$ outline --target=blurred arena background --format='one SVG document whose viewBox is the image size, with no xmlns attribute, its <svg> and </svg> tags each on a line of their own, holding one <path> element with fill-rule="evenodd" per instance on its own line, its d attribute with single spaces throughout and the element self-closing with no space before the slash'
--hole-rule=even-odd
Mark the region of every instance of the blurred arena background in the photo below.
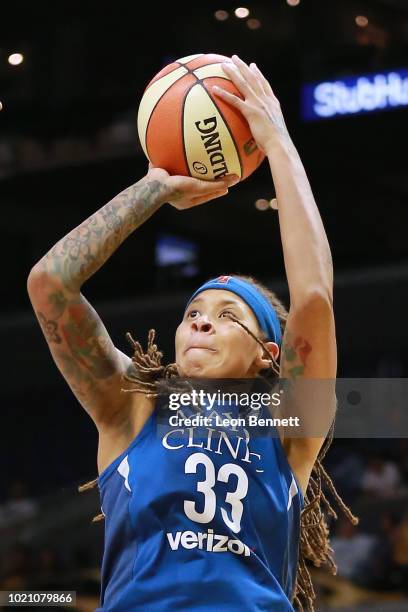
<svg viewBox="0 0 408 612">
<path fill-rule="evenodd" d="M 330 240 L 335 270 L 334 300 L 339 356 L 338 377 L 401 378 L 408 376 L 407 334 L 408 272 L 407 208 L 408 192 L 407 153 L 408 115 L 408 60 L 408 2 L 404 0 L 275 0 L 243 3 L 215 2 L 154 4 L 49 2 L 9 5 L 0 22 L 0 121 L 1 281 L 0 318 L 2 361 L 0 448 L 0 589 L 67 589 L 78 591 L 77 611 L 93 610 L 98 603 L 103 524 L 90 524 L 100 505 L 96 491 L 77 494 L 77 485 L 96 477 L 97 432 L 55 367 L 29 302 L 25 283 L 31 267 L 54 243 L 124 188 L 141 178 L 148 168 L 139 144 L 136 126 L 137 107 L 146 84 L 159 69 L 174 59 L 197 52 L 238 53 L 246 62 L 255 61 L 269 79 L 283 109 L 287 125 L 307 171 Z M 144 343 L 149 327 L 155 327 L 167 361 L 173 359 L 173 335 L 190 289 L 209 276 L 236 272 L 253 274 L 287 299 L 277 213 L 265 205 L 275 195 L 267 163 L 226 198 L 182 213 L 167 205 L 132 235 L 82 290 L 99 313 L 118 347 L 131 355 L 124 335 L 128 331 Z M 408 439 L 336 439 L 326 462 L 340 493 L 361 519 L 357 529 L 341 521 L 334 525 L 332 542 L 339 568 L 338 577 L 315 570 L 319 610 L 387 612 L 408 610 Z M 366 106 L 319 118 L 307 102 L 307 84 L 343 82 L 343 93 L 362 75 L 390 75 L 400 78 L 392 95 L 369 94 Z"/>
</svg>

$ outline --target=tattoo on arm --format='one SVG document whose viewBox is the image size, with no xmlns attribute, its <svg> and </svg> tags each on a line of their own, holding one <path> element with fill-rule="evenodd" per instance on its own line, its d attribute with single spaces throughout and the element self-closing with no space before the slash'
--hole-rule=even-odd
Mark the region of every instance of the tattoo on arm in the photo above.
<svg viewBox="0 0 408 612">
<path fill-rule="evenodd" d="M 155 180 L 148 182 L 135 184 L 126 189 L 58 242 L 45 256 L 40 262 L 44 270 L 58 277 L 66 288 L 73 292 L 77 292 L 83 283 L 97 271 L 131 233 L 148 219 L 163 203 L 162 195 L 164 191 L 164 185 L 159 181 Z"/>
<path fill-rule="evenodd" d="M 64 376 L 69 383 L 70 387 L 80 402 L 87 402 L 93 397 L 98 398 L 98 389 L 96 381 L 88 372 L 83 370 L 72 356 L 66 352 L 59 350 L 56 353 L 56 357 L 61 368 Z"/>
<path fill-rule="evenodd" d="M 67 305 L 68 301 L 66 296 L 62 290 L 57 290 L 54 292 L 50 293 L 48 297 L 50 305 L 52 306 L 53 312 L 53 318 L 57 319 L 61 317 L 65 310 Z"/>
<path fill-rule="evenodd" d="M 61 336 L 57 333 L 58 326 L 57 322 L 49 319 L 47 320 L 44 314 L 40 312 L 36 312 L 42 329 L 48 344 L 61 344 Z"/>
<path fill-rule="evenodd" d="M 62 333 L 74 359 L 90 372 L 94 378 L 99 379 L 107 378 L 115 373 L 115 369 L 114 365 L 116 352 L 115 349 L 108 339 L 99 334 L 98 329 L 98 323 L 90 313 L 84 313 L 83 306 L 73 303 L 68 306 L 68 322 L 61 326 Z"/>
<path fill-rule="evenodd" d="M 58 352 L 62 359 L 70 366 L 71 370 L 75 367 L 79 371 L 79 366 L 94 379 L 105 379 L 113 375 L 116 370 L 116 350 L 101 322 L 97 314 L 92 307 L 81 294 L 69 299 L 62 290 L 58 290 L 48 295 L 48 302 L 51 308 L 49 318 L 45 316 L 43 312 L 36 312 L 44 334 L 48 343 L 61 345 L 64 340 L 70 352 Z"/>
<path fill-rule="evenodd" d="M 308 341 L 300 335 L 293 338 L 289 330 L 285 330 L 284 342 L 282 344 L 282 352 L 281 369 L 289 376 L 293 379 L 304 374 L 304 370 L 307 363 L 308 356 L 312 350 L 312 347 Z"/>
</svg>

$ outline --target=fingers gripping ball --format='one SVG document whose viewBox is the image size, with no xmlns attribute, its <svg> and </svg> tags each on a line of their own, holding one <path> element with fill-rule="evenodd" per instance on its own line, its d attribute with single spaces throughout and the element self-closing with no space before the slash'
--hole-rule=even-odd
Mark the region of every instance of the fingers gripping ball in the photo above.
<svg viewBox="0 0 408 612">
<path fill-rule="evenodd" d="M 170 64 L 158 73 L 148 85 L 141 100 L 138 113 L 138 129 L 141 145 L 147 157 L 154 165 L 165 169 L 172 175 L 190 176 L 206 180 L 211 180 L 229 174 L 237 174 L 243 181 L 263 162 L 264 155 L 257 147 L 246 120 L 240 112 L 212 93 L 212 86 L 217 85 L 236 95 L 242 96 L 222 68 L 222 62 L 229 58 L 214 54 L 198 54 L 182 58 Z"/>
</svg>

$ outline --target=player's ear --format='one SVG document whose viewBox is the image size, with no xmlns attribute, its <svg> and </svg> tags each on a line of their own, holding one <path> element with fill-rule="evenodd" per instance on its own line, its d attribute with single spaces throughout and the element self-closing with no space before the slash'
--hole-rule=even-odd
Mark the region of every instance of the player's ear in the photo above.
<svg viewBox="0 0 408 612">
<path fill-rule="evenodd" d="M 256 367 L 261 370 L 262 369 L 266 369 L 270 367 L 270 357 L 266 351 L 259 345 L 259 350 L 256 357 L 255 362 Z M 274 342 L 270 341 L 268 342 L 264 342 L 265 347 L 268 349 L 269 353 L 273 356 L 276 361 L 279 355 L 279 346 Z"/>
</svg>

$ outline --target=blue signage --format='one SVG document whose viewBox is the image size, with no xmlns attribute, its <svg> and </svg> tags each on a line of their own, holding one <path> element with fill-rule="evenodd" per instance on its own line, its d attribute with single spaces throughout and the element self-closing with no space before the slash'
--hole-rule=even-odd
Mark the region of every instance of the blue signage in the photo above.
<svg viewBox="0 0 408 612">
<path fill-rule="evenodd" d="M 358 114 L 400 107 L 408 106 L 408 69 L 358 76 L 323 82 L 303 85 L 302 90 L 302 116 L 304 120 L 313 120 Z"/>
</svg>

